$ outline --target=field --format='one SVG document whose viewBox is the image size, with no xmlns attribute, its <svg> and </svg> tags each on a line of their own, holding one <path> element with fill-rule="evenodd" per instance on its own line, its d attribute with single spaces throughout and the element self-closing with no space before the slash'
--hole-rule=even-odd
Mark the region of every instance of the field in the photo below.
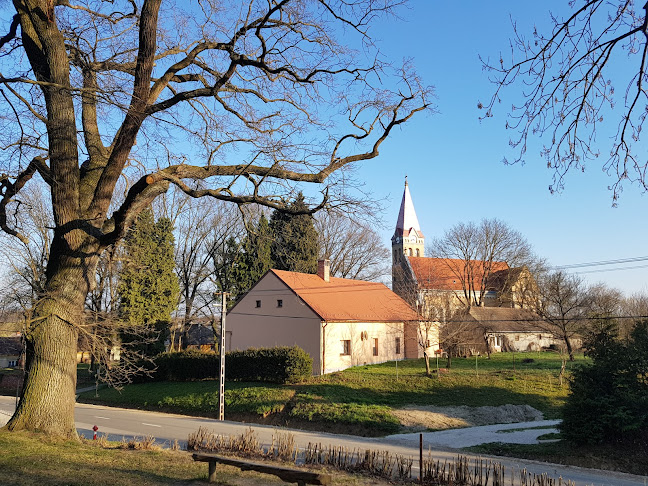
<svg viewBox="0 0 648 486">
<path fill-rule="evenodd" d="M 0 483 L 4 486 L 129 486 L 193 485 L 207 484 L 207 464 L 195 463 L 186 451 L 134 449 L 125 444 L 87 441 L 80 442 L 51 439 L 38 434 L 22 433 L 11 433 L 0 430 Z M 219 465 L 218 470 L 218 484 L 234 486 L 276 485 L 286 484 L 273 476 L 251 472 L 242 472 L 233 467 Z M 363 478 L 341 473 L 334 473 L 334 485 L 355 485 L 368 484 Z M 375 485 L 387 485 L 380 481 L 371 481 Z"/>
<path fill-rule="evenodd" d="M 553 353 L 495 354 L 489 359 L 483 357 L 452 360 L 452 369 L 443 369 L 431 378 L 425 376 L 423 360 L 412 360 L 357 367 L 311 379 L 305 383 L 294 385 L 278 385 L 232 382 L 226 383 L 225 409 L 227 418 L 285 425 L 318 430 L 339 431 L 369 436 L 379 436 L 398 432 L 402 426 L 392 410 L 410 406 L 422 405 L 449 406 L 465 405 L 470 406 L 529 405 L 543 412 L 546 418 L 557 418 L 568 391 L 566 380 L 560 385 L 559 375 L 561 364 L 559 356 Z M 121 392 L 111 389 L 98 390 L 98 398 L 93 391 L 81 395 L 80 401 L 214 417 L 217 412 L 218 386 L 217 381 L 179 382 L 157 382 L 126 386 Z M 568 370 L 575 364 L 567 363 Z M 432 365 L 436 372 L 436 361 Z"/>
</svg>

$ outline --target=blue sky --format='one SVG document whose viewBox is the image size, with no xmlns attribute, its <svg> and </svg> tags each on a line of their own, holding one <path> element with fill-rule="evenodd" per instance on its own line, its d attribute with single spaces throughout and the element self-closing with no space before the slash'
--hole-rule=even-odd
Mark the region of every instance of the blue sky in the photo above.
<svg viewBox="0 0 648 486">
<path fill-rule="evenodd" d="M 525 165 L 505 166 L 502 160 L 515 154 L 507 145 L 512 132 L 505 130 L 506 101 L 493 118 L 480 122 L 477 104 L 488 100 L 493 90 L 477 56 L 499 59 L 500 50 L 506 51 L 512 31 L 510 14 L 521 29 L 531 33 L 534 24 L 546 24 L 550 7 L 556 13 L 568 13 L 567 2 L 443 2 L 432 0 L 413 0 L 409 9 L 401 10 L 401 19 L 382 22 L 374 32 L 384 52 L 392 59 L 411 58 L 424 81 L 435 86 L 439 113 L 415 119 L 381 147 L 380 160 L 367 162 L 356 173 L 376 199 L 385 198 L 383 240 L 388 244 L 394 228 L 406 174 L 423 233 L 429 240 L 458 222 L 477 221 L 483 218 L 499 218 L 522 233 L 534 247 L 538 255 L 547 259 L 551 266 L 646 256 L 648 197 L 636 186 L 627 186 L 615 209 L 608 186 L 613 182 L 596 163 L 590 163 L 586 171 L 569 173 L 563 193 L 551 195 L 548 189 L 553 175 L 539 154 L 540 143 L 529 150 Z M 600 272 L 619 265 L 582 269 L 600 271 L 580 274 L 590 283 L 603 282 L 628 294 L 648 291 L 648 267 Z M 599 142 L 602 152 L 610 152 L 605 139 Z M 624 267 L 648 265 L 646 261 Z"/>
</svg>

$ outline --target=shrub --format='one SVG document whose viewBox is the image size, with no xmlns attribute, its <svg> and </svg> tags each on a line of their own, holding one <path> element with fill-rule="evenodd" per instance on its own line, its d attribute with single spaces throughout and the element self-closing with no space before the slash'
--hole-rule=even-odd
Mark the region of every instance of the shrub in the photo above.
<svg viewBox="0 0 648 486">
<path fill-rule="evenodd" d="M 587 345 L 588 353 L 592 360 L 591 364 L 582 366 L 574 370 L 570 385 L 570 392 L 563 411 L 563 421 L 560 427 L 563 435 L 566 439 L 576 443 L 598 443 L 606 441 L 641 441 L 648 437 L 648 350 L 648 320 L 636 324 L 627 343 L 617 340 L 613 331 L 606 329 L 594 336 Z"/>
<path fill-rule="evenodd" d="M 291 347 L 283 347 L 250 349 L 243 351 L 233 351 L 226 354 L 226 375 L 228 380 L 249 381 L 259 381 L 277 383 L 297 383 L 303 381 L 312 374 L 312 358 L 303 350 L 296 346 Z"/>
<path fill-rule="evenodd" d="M 312 358 L 303 350 L 297 346 L 289 347 L 261 348 L 230 352 L 226 354 L 226 379 L 236 381 L 258 381 L 284 384 L 301 382 L 312 374 Z M 184 381 L 207 379 L 217 379 L 220 372 L 220 358 L 216 353 L 187 350 L 179 352 L 162 353 L 156 357 L 155 361 L 158 367 L 155 378 L 159 380 Z"/>
<path fill-rule="evenodd" d="M 218 378 L 220 371 L 220 359 L 217 354 L 210 352 L 204 352 L 197 350 L 187 350 L 179 352 L 173 352 L 163 353 L 157 356 L 155 360 L 158 367 L 156 374 L 156 379 L 174 381 L 188 381 L 214 378 Z"/>
</svg>

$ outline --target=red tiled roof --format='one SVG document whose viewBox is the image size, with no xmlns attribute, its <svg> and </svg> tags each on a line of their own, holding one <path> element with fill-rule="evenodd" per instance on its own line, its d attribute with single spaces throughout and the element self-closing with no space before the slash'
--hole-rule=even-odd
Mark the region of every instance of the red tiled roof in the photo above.
<svg viewBox="0 0 648 486">
<path fill-rule="evenodd" d="M 420 257 L 416 257 L 410 256 L 409 261 L 420 288 L 439 290 L 448 290 L 459 291 L 463 290 L 461 278 L 464 260 L 458 259 L 451 259 Z M 484 275 L 483 261 L 474 261 L 475 281 L 476 285 L 480 282 Z M 509 268 L 507 262 L 493 262 L 491 272 L 498 272 Z"/>
<path fill-rule="evenodd" d="M 331 321 L 395 322 L 412 321 L 418 320 L 418 316 L 403 299 L 387 288 L 384 284 L 364 281 L 331 277 L 327 283 L 317 275 L 277 270 L 270 270 L 292 290 L 324 320 Z"/>
<path fill-rule="evenodd" d="M 467 314 L 455 316 L 450 322 L 474 323 L 492 332 L 546 332 L 547 323 L 541 319 L 538 315 L 526 309 L 498 307 L 471 307 Z"/>
</svg>

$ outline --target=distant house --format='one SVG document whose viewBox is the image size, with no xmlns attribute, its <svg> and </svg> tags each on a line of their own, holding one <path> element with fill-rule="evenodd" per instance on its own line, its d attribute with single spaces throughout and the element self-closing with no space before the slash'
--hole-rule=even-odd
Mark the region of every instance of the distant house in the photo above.
<svg viewBox="0 0 648 486">
<path fill-rule="evenodd" d="M 202 351 L 213 351 L 215 348 L 215 337 L 210 318 L 197 318 L 186 324 L 186 332 L 173 332 L 172 335 L 174 345 L 173 349 L 194 349 Z"/>
<path fill-rule="evenodd" d="M 344 369 L 352 366 L 418 357 L 420 352 L 418 342 L 419 317 L 404 300 L 380 283 L 330 277 L 328 261 L 320 261 L 317 275 L 275 270 L 268 271 L 234 306 L 227 314 L 226 348 L 243 350 L 254 347 L 299 346 L 313 357 L 313 374 L 322 374 Z"/>
<path fill-rule="evenodd" d="M 11 337 L 0 337 L 0 368 L 8 368 L 17 367 L 21 364 L 22 352 L 23 347 L 21 337 L 17 336 Z"/>
<path fill-rule="evenodd" d="M 513 351 L 517 352 L 530 351 L 537 351 L 548 348 L 559 348 L 565 345 L 563 341 L 554 337 L 548 330 L 549 326 L 541 318 L 531 311 L 523 309 L 500 307 L 474 307 L 456 315 L 447 323 L 442 332 L 441 338 L 446 348 L 454 347 L 454 354 L 463 355 L 485 354 L 490 352 Z"/>
</svg>

